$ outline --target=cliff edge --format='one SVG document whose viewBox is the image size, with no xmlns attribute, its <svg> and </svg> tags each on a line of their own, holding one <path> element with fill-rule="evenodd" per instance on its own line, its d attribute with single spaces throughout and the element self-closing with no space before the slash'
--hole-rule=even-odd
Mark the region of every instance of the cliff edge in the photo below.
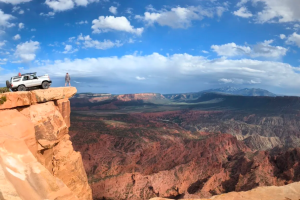
<svg viewBox="0 0 300 200">
<path fill-rule="evenodd" d="M 26 92 L 4 93 L 0 95 L 0 196 L 0 200 L 17 200 L 21 199 L 30 200 L 48 199 L 63 200 L 92 200 L 92 195 L 82 161 L 81 154 L 74 151 L 69 135 L 70 119 L 70 105 L 69 98 L 75 95 L 77 91 L 75 87 L 67 87 L 63 88 L 53 88 L 45 90 L 38 90 Z"/>
</svg>

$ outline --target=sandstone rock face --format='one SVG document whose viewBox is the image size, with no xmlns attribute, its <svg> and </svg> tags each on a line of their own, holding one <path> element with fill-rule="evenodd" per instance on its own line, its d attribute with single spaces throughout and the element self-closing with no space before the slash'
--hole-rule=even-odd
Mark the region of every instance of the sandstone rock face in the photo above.
<svg viewBox="0 0 300 200">
<path fill-rule="evenodd" d="M 32 200 L 38 199 L 77 200 L 92 200 L 91 190 L 88 184 L 87 177 L 83 165 L 80 153 L 74 151 L 72 143 L 69 139 L 68 130 L 70 126 L 70 103 L 68 99 L 76 93 L 76 88 L 69 87 L 67 88 L 53 88 L 46 90 L 37 90 L 29 92 L 3 93 L 9 100 L 0 107 L 0 199 L 9 200 L 19 199 Z"/>
<path fill-rule="evenodd" d="M 16 93 L 4 93 L 0 94 L 0 98 L 2 97 L 6 97 L 6 101 L 2 104 L 0 104 L 0 110 L 3 109 L 7 109 L 16 107 L 21 106 L 27 106 L 31 104 L 31 93 L 29 92 L 20 92 Z"/>
<path fill-rule="evenodd" d="M 266 187 L 261 187 L 245 192 L 233 192 L 216 196 L 214 196 L 209 199 L 216 200 L 260 200 L 258 199 L 265 200 L 299 200 L 300 198 L 300 182 L 296 182 L 298 183 L 294 183 L 284 186 L 278 187 L 274 186 Z M 153 198 L 150 200 L 166 200 L 168 199 L 162 198 Z M 209 200 L 207 199 L 197 199 L 200 200 Z M 196 199 L 188 199 L 191 200 L 198 200 Z"/>
<path fill-rule="evenodd" d="M 12 92 L 0 94 L 0 98 L 5 97 L 6 99 L 4 103 L 0 105 L 0 110 L 7 109 L 15 108 L 17 107 L 26 106 L 49 101 L 64 99 L 66 99 L 70 98 L 75 95 L 77 91 L 76 88 L 72 87 L 68 87 L 66 88 L 50 88 L 46 90 L 36 90 L 24 92 Z"/>
</svg>

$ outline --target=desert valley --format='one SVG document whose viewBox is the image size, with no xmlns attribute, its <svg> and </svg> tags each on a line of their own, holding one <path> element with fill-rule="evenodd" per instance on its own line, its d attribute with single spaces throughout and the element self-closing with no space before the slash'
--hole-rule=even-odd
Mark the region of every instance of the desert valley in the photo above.
<svg viewBox="0 0 300 200">
<path fill-rule="evenodd" d="M 99 200 L 104 199 L 148 199 L 156 197 L 161 197 L 175 199 L 207 198 L 224 193 L 245 191 L 264 186 L 282 186 L 300 181 L 300 97 L 278 96 L 262 89 L 248 89 L 222 88 L 217 90 L 210 90 L 196 93 L 174 94 L 165 95 L 148 93 L 142 94 L 117 95 L 103 94 L 77 94 L 70 99 L 72 111 L 70 133 L 72 142 L 75 150 L 81 152 L 84 166 L 92 191 L 93 199 Z"/>
</svg>

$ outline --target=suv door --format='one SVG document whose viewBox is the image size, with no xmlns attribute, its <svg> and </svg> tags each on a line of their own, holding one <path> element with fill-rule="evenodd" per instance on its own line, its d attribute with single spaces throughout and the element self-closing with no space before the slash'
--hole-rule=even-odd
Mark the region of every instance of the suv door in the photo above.
<svg viewBox="0 0 300 200">
<path fill-rule="evenodd" d="M 23 76 L 22 81 L 23 84 L 27 87 L 31 87 L 31 84 L 29 76 Z"/>
<path fill-rule="evenodd" d="M 31 84 L 30 82 L 31 86 L 31 87 L 38 86 L 42 85 L 41 84 L 40 82 L 41 82 L 38 78 L 38 77 L 34 75 L 30 75 L 30 80 Z"/>
</svg>

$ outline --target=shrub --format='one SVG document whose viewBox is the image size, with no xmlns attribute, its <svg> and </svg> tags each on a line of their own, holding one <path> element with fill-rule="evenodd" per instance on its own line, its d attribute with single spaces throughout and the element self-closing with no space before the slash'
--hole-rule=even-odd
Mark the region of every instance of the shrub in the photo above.
<svg viewBox="0 0 300 200">
<path fill-rule="evenodd" d="M 0 93 L 3 93 L 10 92 L 8 88 L 7 87 L 3 87 L 1 88 L 0 89 Z"/>
<path fill-rule="evenodd" d="M 4 103 L 5 101 L 6 103 L 7 98 L 6 100 L 6 96 L 2 96 L 1 98 L 0 96 L 0 105 Z"/>
</svg>

